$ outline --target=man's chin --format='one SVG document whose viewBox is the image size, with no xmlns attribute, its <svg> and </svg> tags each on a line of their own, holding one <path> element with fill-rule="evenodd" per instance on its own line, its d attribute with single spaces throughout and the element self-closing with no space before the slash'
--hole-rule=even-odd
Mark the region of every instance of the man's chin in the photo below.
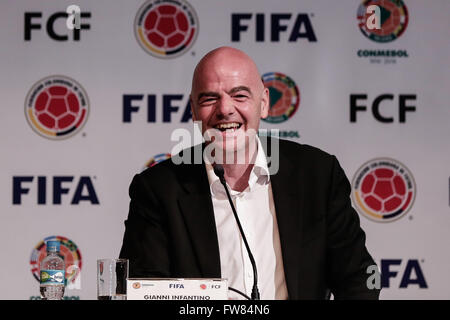
<svg viewBox="0 0 450 320">
<path fill-rule="evenodd" d="M 206 152 L 211 154 L 210 158 L 215 160 L 211 162 L 222 164 L 244 164 L 249 162 L 250 155 L 249 154 L 249 150 L 254 150 L 254 144 L 256 140 L 249 137 L 239 137 L 241 138 L 236 137 L 233 139 L 226 139 L 224 140 L 218 139 L 208 143 L 208 146 Z"/>
</svg>

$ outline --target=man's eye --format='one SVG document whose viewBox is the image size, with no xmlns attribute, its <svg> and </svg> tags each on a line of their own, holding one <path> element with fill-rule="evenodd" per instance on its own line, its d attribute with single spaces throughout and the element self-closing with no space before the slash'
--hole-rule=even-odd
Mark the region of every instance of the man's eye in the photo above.
<svg viewBox="0 0 450 320">
<path fill-rule="evenodd" d="M 248 96 L 244 94 L 237 94 L 239 95 L 235 95 L 234 98 L 237 99 L 241 100 L 249 98 L 248 97 Z"/>
<path fill-rule="evenodd" d="M 214 103 L 216 100 L 216 98 L 206 98 L 204 99 L 203 99 L 199 102 L 201 105 Z"/>
</svg>

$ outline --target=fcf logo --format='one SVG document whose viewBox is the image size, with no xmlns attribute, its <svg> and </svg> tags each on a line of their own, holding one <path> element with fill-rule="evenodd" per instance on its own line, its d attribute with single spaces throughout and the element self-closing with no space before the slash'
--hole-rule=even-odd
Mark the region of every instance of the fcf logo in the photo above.
<svg viewBox="0 0 450 320">
<path fill-rule="evenodd" d="M 29 91 L 25 101 L 25 115 L 29 124 L 34 131 L 43 137 L 54 140 L 60 140 L 65 139 L 74 135 L 82 129 L 87 120 L 89 112 L 89 103 L 87 93 L 79 83 L 68 77 L 57 75 L 53 75 L 40 80 L 34 84 Z"/>
<path fill-rule="evenodd" d="M 367 162 L 357 171 L 352 182 L 353 190 L 351 196 L 356 209 L 359 213 L 372 220 L 378 222 L 390 222 L 398 219 L 405 215 L 411 208 L 414 202 L 416 191 L 416 186 L 412 174 L 408 168 L 396 160 L 388 158 L 377 158 Z"/>
<path fill-rule="evenodd" d="M 142 5 L 135 18 L 134 27 L 136 38 L 139 44 L 148 53 L 159 58 L 170 58 L 179 56 L 189 50 L 194 43 L 198 35 L 199 21 L 196 13 L 194 9 L 187 1 L 183 0 L 174 1 L 172 0 L 149 0 Z"/>
</svg>

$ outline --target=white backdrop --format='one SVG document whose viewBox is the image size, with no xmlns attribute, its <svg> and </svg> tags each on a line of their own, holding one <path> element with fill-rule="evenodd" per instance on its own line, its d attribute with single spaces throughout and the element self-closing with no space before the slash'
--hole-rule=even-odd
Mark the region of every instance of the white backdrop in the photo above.
<svg viewBox="0 0 450 320">
<path fill-rule="evenodd" d="M 376 41 L 365 36 L 358 25 L 357 13 L 362 1 L 255 1 L 211 1 L 189 0 L 190 8 L 185 9 L 174 1 L 166 5 L 182 12 L 196 12 L 191 21 L 180 18 L 178 27 L 184 30 L 186 21 L 194 35 L 186 50 L 160 58 L 144 50 L 135 35 L 135 18 L 145 1 L 0 1 L 0 86 L 3 100 L 0 110 L 1 161 L 0 178 L 0 250 L 2 257 L 0 280 L 4 288 L 0 293 L 1 299 L 30 299 L 39 295 L 38 283 L 33 277 L 31 263 L 33 249 L 47 236 L 60 236 L 72 240 L 81 255 L 81 289 L 66 290 L 69 298 L 96 299 L 96 258 L 118 257 L 128 210 L 128 187 L 134 174 L 142 169 L 150 159 L 161 153 L 169 153 L 176 143 L 170 141 L 170 133 L 177 128 L 192 129 L 192 122 L 181 122 L 188 99 L 193 68 L 205 53 L 218 46 L 229 45 L 243 50 L 254 58 L 262 74 L 273 72 L 286 75 L 296 83 L 300 97 L 298 110 L 282 123 L 262 123 L 263 128 L 276 128 L 298 134 L 291 140 L 313 145 L 336 155 L 351 182 L 363 164 L 377 158 L 392 159 L 409 170 L 415 182 L 415 198 L 408 211 L 397 220 L 381 222 L 368 219 L 359 208 L 361 223 L 367 234 L 367 246 L 374 257 L 389 273 L 389 285 L 382 290 L 382 299 L 450 299 L 450 255 L 448 251 L 450 219 L 449 194 L 450 159 L 449 56 L 450 24 L 448 18 L 450 1 L 373 1 L 382 7 L 382 32 L 400 35 L 391 42 Z M 45 137 L 41 126 L 37 128 L 27 121 L 27 96 L 39 80 L 51 76 L 81 85 L 87 96 L 89 112 L 83 125 L 71 135 Z M 78 39 L 66 28 L 66 18 L 56 18 L 55 13 L 64 12 L 70 4 L 77 4 L 85 15 Z M 359 57 L 358 50 L 406 51 L 407 57 Z M 389 123 L 381 122 L 372 114 L 372 103 L 383 94 L 392 95 L 392 100 L 383 100 L 378 107 L 381 117 L 394 119 Z M 367 106 L 367 111 L 358 111 L 354 123 L 350 120 L 352 95 L 367 95 L 356 101 L 356 106 Z M 164 99 L 179 108 L 167 123 L 163 121 Z M 413 96 L 405 104 L 414 108 L 405 114 L 405 121 L 400 121 L 400 96 Z M 234 25 L 234 31 L 239 33 L 241 41 L 232 41 L 232 17 L 238 14 L 252 14 Z M 147 104 L 155 99 L 155 119 L 148 122 Z M 130 106 L 140 108 L 124 123 L 124 115 Z M 126 104 L 132 94 L 142 98 Z M 71 104 L 74 116 L 82 108 Z M 165 4 L 153 0 L 154 7 Z M 66 36 L 67 40 L 54 40 Z"/>
</svg>

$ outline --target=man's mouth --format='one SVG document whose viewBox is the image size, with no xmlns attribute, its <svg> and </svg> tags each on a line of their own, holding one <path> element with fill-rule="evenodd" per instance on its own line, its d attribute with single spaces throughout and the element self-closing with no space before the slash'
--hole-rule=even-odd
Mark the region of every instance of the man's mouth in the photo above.
<svg viewBox="0 0 450 320">
<path fill-rule="evenodd" d="M 233 132 L 241 128 L 242 124 L 240 123 L 235 122 L 231 122 L 229 123 L 221 123 L 214 126 L 214 128 L 219 130 L 223 132 Z"/>
</svg>

